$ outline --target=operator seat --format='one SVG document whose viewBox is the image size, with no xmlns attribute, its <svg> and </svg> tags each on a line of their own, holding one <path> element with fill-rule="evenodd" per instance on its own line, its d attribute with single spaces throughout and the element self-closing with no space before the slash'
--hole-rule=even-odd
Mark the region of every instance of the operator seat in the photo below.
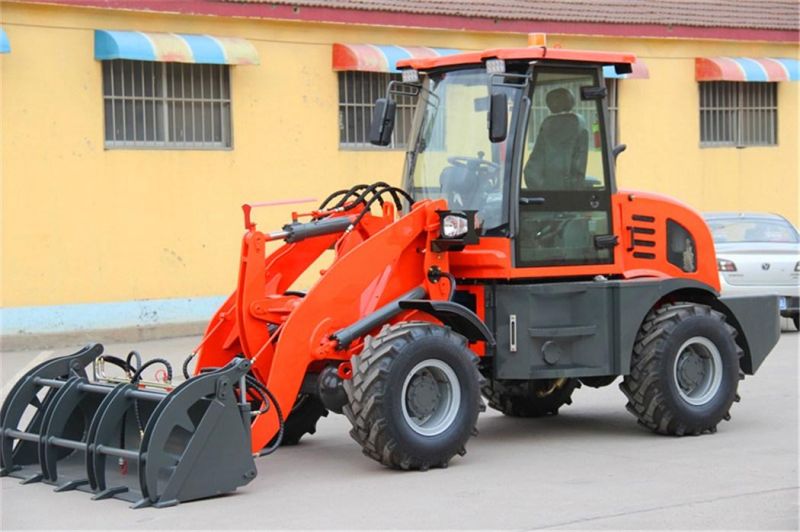
<svg viewBox="0 0 800 532">
<path fill-rule="evenodd" d="M 532 153 L 524 168 L 524 175 L 526 187 L 533 190 L 565 190 L 586 188 L 585 177 L 588 153 L 589 131 L 584 119 L 581 115 L 572 112 L 575 105 L 575 98 L 567 88 L 555 88 L 546 94 L 546 104 L 551 113 L 542 123 L 535 141 Z"/>
<path fill-rule="evenodd" d="M 478 210 L 480 207 L 480 190 L 479 177 L 477 173 L 464 166 L 448 166 L 442 172 L 440 176 L 440 184 L 443 195 L 447 200 L 449 208 L 458 209 Z"/>
</svg>

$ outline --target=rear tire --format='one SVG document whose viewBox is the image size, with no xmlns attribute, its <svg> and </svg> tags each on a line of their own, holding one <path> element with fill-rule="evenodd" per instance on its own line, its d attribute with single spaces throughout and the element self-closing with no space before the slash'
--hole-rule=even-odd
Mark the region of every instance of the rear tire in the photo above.
<svg viewBox="0 0 800 532">
<path fill-rule="evenodd" d="M 792 318 L 794 325 L 794 326 L 796 330 L 800 331 L 800 314 L 795 314 Z"/>
<path fill-rule="evenodd" d="M 739 361 L 744 352 L 735 342 L 736 330 L 726 323 L 724 315 L 704 305 L 687 302 L 662 305 L 648 314 L 638 334 L 631 363 L 631 371 L 619 386 L 629 400 L 626 408 L 638 418 L 641 424 L 658 433 L 670 435 L 700 434 L 704 432 L 715 432 L 719 421 L 730 419 L 729 410 L 733 402 L 738 399 L 737 391 L 738 383 L 743 377 Z"/>
<path fill-rule="evenodd" d="M 389 467 L 399 469 L 426 470 L 431 467 L 445 467 L 455 454 L 466 454 L 465 445 L 470 436 L 477 433 L 475 426 L 482 403 L 480 396 L 480 375 L 477 370 L 477 358 L 467 346 L 466 339 L 447 328 L 427 323 L 414 322 L 384 327 L 376 337 L 366 337 L 363 351 L 352 359 L 353 376 L 343 383 L 349 401 L 342 410 L 352 424 L 351 437 L 362 446 L 364 454 Z"/>
<path fill-rule="evenodd" d="M 577 379 L 565 379 L 560 385 L 554 380 L 550 379 L 517 381 L 513 380 L 492 380 L 482 387 L 482 392 L 488 401 L 489 406 L 511 417 L 541 417 L 551 415 L 557 415 L 560 406 L 572 404 L 571 394 L 580 384 Z"/>
</svg>

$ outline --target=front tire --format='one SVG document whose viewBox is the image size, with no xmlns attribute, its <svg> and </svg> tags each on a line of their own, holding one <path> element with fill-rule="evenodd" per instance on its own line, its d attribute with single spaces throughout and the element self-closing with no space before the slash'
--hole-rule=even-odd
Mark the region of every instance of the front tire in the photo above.
<svg viewBox="0 0 800 532">
<path fill-rule="evenodd" d="M 715 432 L 719 421 L 730 418 L 729 410 L 733 402 L 738 399 L 737 386 L 743 375 L 740 369 L 740 361 L 743 351 L 735 342 L 736 330 L 726 323 L 725 316 L 705 305 L 686 302 L 662 305 L 648 314 L 638 334 L 631 363 L 631 371 L 619 386 L 628 398 L 627 409 L 636 416 L 641 424 L 658 433 L 671 435 L 700 434 L 704 432 Z"/>
<path fill-rule="evenodd" d="M 322 417 L 327 417 L 328 412 L 321 400 L 317 396 L 302 394 L 298 396 L 294 406 L 285 421 L 284 428 L 284 434 L 280 444 L 283 446 L 290 446 L 297 445 L 303 436 L 307 434 L 313 435 L 316 431 L 316 427 L 318 420 Z"/>
<path fill-rule="evenodd" d="M 477 358 L 467 346 L 466 339 L 447 328 L 431 324 L 414 322 L 387 326 L 375 337 L 367 337 L 363 351 L 352 358 L 353 376 L 343 384 L 349 401 L 342 410 L 352 424 L 351 437 L 362 446 L 364 454 L 391 468 L 425 470 L 431 467 L 445 467 L 455 454 L 465 454 L 465 443 L 476 430 L 475 426 L 482 403 L 480 397 L 480 377 L 476 365 Z"/>
</svg>

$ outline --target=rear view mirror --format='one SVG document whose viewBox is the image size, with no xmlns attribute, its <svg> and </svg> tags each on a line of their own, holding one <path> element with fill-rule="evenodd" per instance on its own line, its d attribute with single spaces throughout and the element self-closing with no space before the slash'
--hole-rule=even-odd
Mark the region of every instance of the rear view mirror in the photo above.
<svg viewBox="0 0 800 532">
<path fill-rule="evenodd" d="M 391 142 L 392 134 L 395 122 L 396 108 L 396 102 L 390 99 L 384 98 L 380 98 L 375 101 L 369 133 L 369 142 L 374 145 L 379 146 L 388 146 Z"/>
<path fill-rule="evenodd" d="M 506 93 L 496 93 L 491 95 L 489 106 L 489 121 L 488 125 L 490 141 L 494 143 L 501 142 L 506 139 L 508 126 L 508 99 Z"/>
</svg>

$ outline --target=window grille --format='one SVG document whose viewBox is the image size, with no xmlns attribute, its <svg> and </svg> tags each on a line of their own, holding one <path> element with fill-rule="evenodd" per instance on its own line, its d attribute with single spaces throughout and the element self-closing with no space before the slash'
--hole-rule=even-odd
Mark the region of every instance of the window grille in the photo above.
<svg viewBox="0 0 800 532">
<path fill-rule="evenodd" d="M 747 146 L 765 146 L 777 144 L 777 83 L 737 82 L 721 82 L 699 82 L 700 98 L 700 145 L 704 147 Z"/>
<path fill-rule="evenodd" d="M 228 65 L 171 63 L 123 60 L 103 61 L 103 88 L 105 112 L 105 147 L 113 148 L 227 149 L 232 146 L 231 123 L 230 78 Z"/>
<path fill-rule="evenodd" d="M 400 81 L 402 76 L 397 74 L 351 71 L 345 71 L 338 74 L 339 92 L 339 119 L 340 147 L 361 149 L 374 147 L 369 143 L 368 138 L 374 103 L 377 98 L 385 97 L 388 83 L 395 80 Z M 392 95 L 397 104 L 395 124 L 390 147 L 396 149 L 405 149 L 411 127 L 416 101 L 412 96 Z"/>
</svg>

